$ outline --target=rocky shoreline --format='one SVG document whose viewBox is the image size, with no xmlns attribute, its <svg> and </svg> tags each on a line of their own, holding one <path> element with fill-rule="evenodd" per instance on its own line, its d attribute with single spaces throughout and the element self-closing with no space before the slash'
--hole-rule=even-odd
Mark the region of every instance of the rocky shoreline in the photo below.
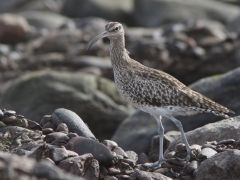
<svg viewBox="0 0 240 180">
<path fill-rule="evenodd" d="M 196 149 L 188 165 L 184 169 L 184 163 L 176 158 L 183 158 L 187 155 L 185 146 L 174 132 L 169 133 L 164 138 L 164 145 L 167 149 L 164 156 L 167 160 L 160 169 L 154 171 L 146 168 L 141 164 L 155 162 L 158 158 L 158 136 L 152 138 L 151 147 L 148 157 L 145 153 L 138 154 L 133 151 L 125 151 L 115 142 L 111 140 L 104 140 L 99 142 L 91 131 L 76 113 L 66 109 L 61 108 L 55 110 L 52 115 L 45 115 L 39 123 L 29 120 L 12 110 L 0 109 L 0 159 L 1 167 L 0 176 L 9 179 L 39 179 L 43 178 L 51 180 L 56 179 L 76 179 L 80 177 L 87 180 L 110 180 L 125 179 L 134 180 L 157 179 L 167 180 L 218 179 L 219 173 L 224 178 L 228 178 L 230 171 L 233 178 L 239 177 L 240 142 L 239 138 L 240 118 L 236 117 L 231 120 L 225 120 L 207 125 L 187 133 L 187 137 L 192 147 Z M 207 133 L 209 136 L 200 136 Z"/>
</svg>

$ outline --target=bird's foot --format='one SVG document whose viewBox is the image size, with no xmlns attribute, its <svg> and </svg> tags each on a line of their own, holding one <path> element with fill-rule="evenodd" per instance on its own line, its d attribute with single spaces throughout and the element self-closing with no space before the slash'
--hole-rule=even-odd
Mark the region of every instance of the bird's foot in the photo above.
<svg viewBox="0 0 240 180">
<path fill-rule="evenodd" d="M 196 156 L 193 152 L 193 151 L 197 151 L 197 149 L 193 148 L 189 148 L 191 149 L 187 150 L 187 154 L 186 158 L 177 158 L 179 157 L 175 158 L 180 161 L 186 161 L 186 163 L 184 167 L 185 169 L 186 167 L 187 166 L 190 159 L 192 157 L 196 158 Z"/>
<path fill-rule="evenodd" d="M 166 159 L 165 158 L 161 158 L 163 159 L 156 161 L 158 162 L 152 163 L 146 163 L 142 165 L 143 167 L 148 168 L 154 170 L 155 170 L 161 167 L 164 161 L 165 163 Z"/>
</svg>

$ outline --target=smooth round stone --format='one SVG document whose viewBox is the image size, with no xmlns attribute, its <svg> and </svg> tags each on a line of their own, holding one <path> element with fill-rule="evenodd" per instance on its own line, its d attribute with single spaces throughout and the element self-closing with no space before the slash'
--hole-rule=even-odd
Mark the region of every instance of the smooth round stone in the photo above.
<svg viewBox="0 0 240 180">
<path fill-rule="evenodd" d="M 135 164 L 137 162 L 138 158 L 137 152 L 136 154 L 134 151 L 126 151 L 125 153 L 127 154 L 129 159 L 133 161 Z"/>
<path fill-rule="evenodd" d="M 16 112 L 12 110 L 6 110 L 5 112 L 4 110 L 4 115 L 16 115 Z"/>
<path fill-rule="evenodd" d="M 139 156 L 138 163 L 141 164 L 149 163 L 150 161 L 148 157 L 145 153 L 141 153 Z"/>
<path fill-rule="evenodd" d="M 67 142 L 68 142 L 70 138 L 66 135 L 67 136 L 61 136 L 53 141 L 51 144 L 54 145 L 58 145 L 59 146 L 67 144 Z"/>
<path fill-rule="evenodd" d="M 50 122 L 48 122 L 42 126 L 43 129 L 47 128 L 51 128 L 54 129 L 54 127 L 52 123 Z"/>
<path fill-rule="evenodd" d="M 10 116 L 5 116 L 2 121 L 7 124 L 10 124 L 17 120 L 16 116 L 12 116 L 14 115 Z"/>
<path fill-rule="evenodd" d="M 174 158 L 176 154 L 176 152 L 174 151 L 172 151 L 170 152 L 165 155 L 164 154 L 164 158 L 169 159 Z"/>
<path fill-rule="evenodd" d="M 3 118 L 4 114 L 0 108 L 0 122 Z"/>
<path fill-rule="evenodd" d="M 51 143 L 55 140 L 61 137 L 67 136 L 68 137 L 65 133 L 59 132 L 54 132 L 52 133 L 51 133 L 47 135 L 46 136 L 44 139 L 44 141 L 48 142 L 46 143 Z"/>
<path fill-rule="evenodd" d="M 69 130 L 66 124 L 64 123 L 60 123 L 57 128 L 56 131 L 59 132 L 63 132 L 67 134 L 69 131 Z"/>
<path fill-rule="evenodd" d="M 100 143 L 94 140 L 79 136 L 78 137 L 74 137 L 65 145 L 66 149 L 71 150 L 76 152 L 80 155 L 87 154 L 85 153 L 90 153 L 93 155 L 94 159 L 98 160 L 99 164 L 108 166 L 112 164 L 112 161 L 114 157 L 110 150 L 107 147 Z"/>
<path fill-rule="evenodd" d="M 176 151 L 186 151 L 186 145 L 183 143 L 178 143 L 175 147 Z"/>
<path fill-rule="evenodd" d="M 53 129 L 51 128 L 46 128 L 42 130 L 43 135 L 45 135 L 49 134 L 53 132 Z"/>
<path fill-rule="evenodd" d="M 43 117 L 40 122 L 40 125 L 43 127 L 46 123 L 51 122 L 51 115 L 47 115 L 43 116 Z"/>
<path fill-rule="evenodd" d="M 72 111 L 63 108 L 59 108 L 54 111 L 52 115 L 52 122 L 56 128 L 59 124 L 64 123 L 66 124 L 70 132 L 76 133 L 80 136 L 86 137 L 87 138 L 96 139 L 92 132 L 90 130 L 78 115 Z"/>
</svg>

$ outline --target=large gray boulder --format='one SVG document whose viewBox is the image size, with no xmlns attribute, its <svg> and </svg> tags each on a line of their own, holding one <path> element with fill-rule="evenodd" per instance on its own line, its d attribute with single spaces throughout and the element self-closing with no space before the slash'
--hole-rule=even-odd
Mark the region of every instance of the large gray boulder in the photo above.
<svg viewBox="0 0 240 180">
<path fill-rule="evenodd" d="M 37 72 L 30 73 L 15 80 L 8 90 L 4 93 L 0 102 L 0 107 L 8 109 L 12 109 L 16 110 L 18 114 L 26 115 L 26 117 L 35 121 L 39 122 L 43 116 L 43 115 L 50 114 L 57 108 L 65 108 L 76 112 L 90 128 L 97 138 L 101 139 L 106 138 L 110 138 L 121 121 L 133 112 L 133 108 L 124 101 L 120 96 L 116 88 L 114 83 L 106 79 L 97 77 L 93 75 L 81 73 L 56 72 L 52 71 L 39 71 Z"/>
<path fill-rule="evenodd" d="M 239 7 L 232 5 L 220 2 L 209 0 L 202 1 L 196 0 L 187 1 L 183 0 L 172 1 L 152 0 L 135 0 L 135 4 L 133 16 L 136 27 L 137 26 L 154 27 L 173 22 L 192 19 L 196 20 L 197 19 L 210 19 L 219 21 L 223 23 L 229 22 L 228 20 L 233 18 L 239 14 Z"/>
<path fill-rule="evenodd" d="M 150 115 L 139 110 L 124 120 L 119 126 L 112 139 L 118 143 L 123 149 L 128 150 L 132 150 L 138 153 L 145 152 L 146 154 L 149 150 L 152 136 L 157 134 L 157 130 L 158 128 L 156 120 Z M 240 113 L 240 89 L 237 87 L 240 83 L 240 67 L 227 73 L 206 78 L 200 80 L 190 86 L 190 88 L 233 110 L 238 116 Z M 195 129 L 209 123 L 218 121 L 224 118 L 220 117 L 211 114 L 204 113 L 206 114 L 199 114 L 191 116 L 176 117 L 182 122 L 185 132 Z M 163 119 L 163 125 L 166 132 L 173 130 L 178 130 L 174 124 L 168 119 Z"/>
</svg>

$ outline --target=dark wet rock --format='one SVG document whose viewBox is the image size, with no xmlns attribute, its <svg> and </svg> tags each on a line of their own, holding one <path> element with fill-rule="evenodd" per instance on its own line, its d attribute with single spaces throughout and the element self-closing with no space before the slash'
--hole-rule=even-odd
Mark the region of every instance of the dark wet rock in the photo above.
<svg viewBox="0 0 240 180">
<path fill-rule="evenodd" d="M 67 125 L 64 123 L 60 123 L 57 127 L 56 131 L 59 132 L 63 132 L 67 134 L 68 134 L 69 130 Z"/>
<path fill-rule="evenodd" d="M 188 19 L 210 19 L 219 21 L 225 23 L 227 23 L 229 19 L 233 18 L 239 14 L 239 8 L 232 5 L 222 3 L 215 1 L 204 1 L 204 3 L 197 1 L 186 2 L 184 1 L 155 1 L 153 0 L 149 1 L 145 0 L 135 1 L 134 15 L 134 19 L 137 26 L 154 27 L 161 26 L 159 25 L 177 22 Z M 222 12 L 226 9 L 226 14 Z M 187 11 L 189 13 L 183 13 Z"/>
<path fill-rule="evenodd" d="M 68 158 L 60 162 L 58 166 L 62 169 L 66 170 L 67 172 L 71 172 L 71 173 L 79 176 L 83 176 L 84 175 L 86 170 L 89 166 L 91 163 L 93 159 L 93 156 L 90 154 L 82 154 L 84 155 Z"/>
<path fill-rule="evenodd" d="M 53 129 L 51 128 L 46 128 L 42 130 L 42 133 L 45 135 L 49 134 L 53 132 Z"/>
<path fill-rule="evenodd" d="M 57 163 L 68 157 L 68 153 L 66 149 L 64 148 L 50 148 L 49 153 L 49 158 L 53 160 L 53 161 Z"/>
<path fill-rule="evenodd" d="M 78 136 L 80 137 L 74 137 L 65 145 L 66 149 L 71 150 L 76 152 L 80 155 L 87 154 L 85 153 L 90 153 L 93 155 L 94 159 L 98 160 L 99 164 L 102 165 L 107 166 L 112 164 L 113 156 L 111 152 L 107 147 L 102 144 L 91 139 L 89 139 L 82 137 Z"/>
<path fill-rule="evenodd" d="M 61 137 L 68 137 L 65 133 L 59 132 L 52 132 L 54 133 L 47 134 L 45 138 L 43 139 L 48 143 L 50 143 L 57 139 Z"/>
<path fill-rule="evenodd" d="M 3 122 L 7 124 L 10 124 L 17 120 L 16 116 L 5 116 L 2 121 Z"/>
<path fill-rule="evenodd" d="M 232 180 L 236 180 L 239 179 L 240 173 L 239 168 L 240 155 L 240 151 L 238 150 L 229 150 L 224 152 L 216 154 L 216 155 L 202 162 L 199 167 L 198 170 L 196 177 L 196 180 L 211 179 L 217 179 L 222 180 L 229 179 L 230 176 Z"/>
<path fill-rule="evenodd" d="M 77 114 L 72 111 L 63 108 L 59 108 L 54 111 L 52 115 L 52 123 L 56 126 L 54 127 L 59 127 L 59 125 L 64 123 L 68 126 L 67 127 L 71 132 L 76 133 L 80 136 L 82 136 L 88 138 L 96 139 L 94 135 L 93 135 L 91 131 L 83 121 Z"/>
<path fill-rule="evenodd" d="M 207 141 L 211 141 L 215 140 L 218 141 L 224 139 L 236 139 L 238 138 L 240 134 L 239 133 L 238 128 L 240 128 L 240 118 L 239 116 L 232 118 L 235 120 L 231 121 L 229 119 L 220 121 L 215 123 L 211 123 L 204 126 L 200 128 L 190 131 L 186 133 L 186 136 L 190 145 L 193 144 L 202 144 Z M 165 152 L 165 154 L 172 150 L 174 146 L 180 142 L 182 142 L 181 138 L 172 142 L 168 148 Z M 205 149 L 204 147 L 203 151 Z"/>
<path fill-rule="evenodd" d="M 0 24 L 1 28 L 0 33 L 0 42 L 3 43 L 11 44 L 15 44 L 22 41 L 22 40 L 26 39 L 27 36 L 31 29 L 27 21 L 22 17 L 17 15 L 9 14 L 2 14 L 0 18 Z"/>
<path fill-rule="evenodd" d="M 27 114 L 29 119 L 39 122 L 45 113 L 43 112 L 52 112 L 59 107 L 63 107 L 70 109 L 81 117 L 86 122 L 93 133 L 100 139 L 108 139 L 113 133 L 120 122 L 134 110 L 131 106 L 126 103 L 119 94 L 114 83 L 108 80 L 91 75 L 82 73 L 73 73 L 49 71 L 39 71 L 41 72 L 30 73 L 15 80 L 11 87 L 6 92 L 1 99 L 0 106 L 15 110 L 20 114 Z M 99 122 L 102 122 L 97 126 L 95 124 Z M 58 98 L 54 98 L 56 94 Z M 31 99 L 29 95 L 29 94 L 31 94 Z M 33 105 L 32 102 L 36 102 Z M 43 128 L 47 128 L 44 125 Z"/>
<path fill-rule="evenodd" d="M 121 170 L 116 168 L 110 167 L 112 168 L 108 168 L 108 173 L 111 175 L 117 175 L 121 173 Z"/>
<path fill-rule="evenodd" d="M 93 159 L 91 163 L 86 170 L 84 175 L 83 177 L 87 179 L 95 180 L 99 180 L 98 179 L 100 172 L 99 167 L 100 169 L 98 161 L 95 159 Z"/>
<path fill-rule="evenodd" d="M 131 178 L 133 178 L 141 180 L 151 179 L 162 180 L 172 180 L 172 179 L 159 173 L 155 173 L 147 172 L 139 170 L 136 170 L 132 175 L 131 173 Z"/>
<path fill-rule="evenodd" d="M 118 146 L 119 145 L 115 142 L 110 140 L 105 140 L 101 142 L 103 143 L 101 144 L 103 144 L 107 147 L 112 151 L 114 148 Z"/>
</svg>

